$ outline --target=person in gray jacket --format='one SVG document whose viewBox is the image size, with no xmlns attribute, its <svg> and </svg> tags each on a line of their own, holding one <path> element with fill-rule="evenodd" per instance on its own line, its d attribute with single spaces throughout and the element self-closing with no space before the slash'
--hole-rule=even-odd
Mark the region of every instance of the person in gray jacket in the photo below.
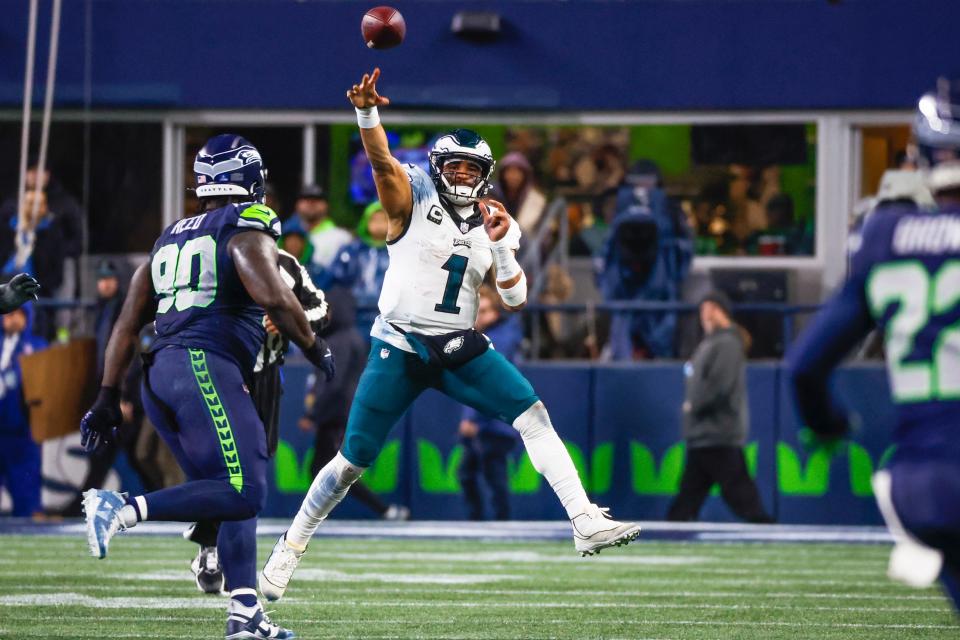
<svg viewBox="0 0 960 640">
<path fill-rule="evenodd" d="M 743 449 L 747 439 L 749 420 L 745 377 L 745 338 L 731 318 L 729 299 L 722 292 L 711 292 L 701 300 L 699 307 L 700 320 L 705 336 L 684 368 L 686 383 L 683 411 L 683 436 L 686 442 L 686 463 L 678 494 L 668 512 L 668 519 L 675 521 L 695 520 L 713 484 L 720 484 L 722 498 L 737 516 L 749 522 L 768 523 L 774 521 L 764 509 L 756 487 L 747 470 Z"/>
</svg>

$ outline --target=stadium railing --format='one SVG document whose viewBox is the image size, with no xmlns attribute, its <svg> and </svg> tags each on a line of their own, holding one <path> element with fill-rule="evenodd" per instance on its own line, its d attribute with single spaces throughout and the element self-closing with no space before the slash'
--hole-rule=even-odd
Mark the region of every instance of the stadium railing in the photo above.
<svg viewBox="0 0 960 640">
<path fill-rule="evenodd" d="M 697 312 L 697 304 L 678 302 L 636 301 L 605 301 L 607 302 L 565 303 L 550 304 L 534 303 L 527 304 L 521 313 L 534 316 L 535 321 L 531 323 L 530 343 L 530 354 L 537 354 L 543 341 L 542 325 L 539 321 L 542 314 L 557 312 L 567 314 L 585 314 L 588 320 L 598 313 L 635 315 L 633 314 L 673 312 L 680 314 Z M 782 328 L 784 351 L 788 348 L 795 334 L 797 316 L 809 314 L 817 311 L 822 305 L 815 304 L 753 303 L 740 303 L 732 305 L 733 314 L 744 312 L 768 314 L 779 317 Z M 80 311 L 85 319 L 79 324 L 85 328 L 92 328 L 91 313 L 96 306 L 96 302 L 92 300 L 41 299 L 33 303 L 38 307 L 56 310 Z M 357 312 L 368 312 L 377 310 L 376 306 L 362 305 L 357 308 Z M 85 331 L 75 332 L 83 336 Z"/>
<path fill-rule="evenodd" d="M 661 313 L 665 312 L 684 313 L 695 313 L 698 308 L 697 304 L 680 302 L 636 301 L 608 301 L 591 303 L 562 303 L 552 304 L 532 303 L 525 306 L 522 313 L 534 314 L 538 320 L 540 315 L 551 312 L 570 313 L 584 313 L 589 320 L 598 312 L 633 315 L 640 313 Z M 818 304 L 750 303 L 732 304 L 731 309 L 734 315 L 744 312 L 778 315 L 782 324 L 784 352 L 788 349 L 795 334 L 796 316 L 813 313 L 822 307 Z M 530 354 L 537 354 L 542 340 L 542 324 L 538 321 L 532 323 Z"/>
</svg>

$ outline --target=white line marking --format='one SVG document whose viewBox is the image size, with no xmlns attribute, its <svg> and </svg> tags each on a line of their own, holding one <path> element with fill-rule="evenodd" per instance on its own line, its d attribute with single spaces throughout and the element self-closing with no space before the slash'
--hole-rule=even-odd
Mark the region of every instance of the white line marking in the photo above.
<svg viewBox="0 0 960 640">
<path fill-rule="evenodd" d="M 217 609 L 226 611 L 227 599 L 217 599 L 170 597 L 135 598 L 131 597 L 96 597 L 78 593 L 70 592 L 56 594 L 31 593 L 16 595 L 0 596 L 0 605 L 13 606 L 78 606 L 94 608 L 111 609 Z"/>
<path fill-rule="evenodd" d="M 348 573 L 334 570 L 314 569 L 301 569 L 297 574 L 297 580 L 332 582 L 359 582 L 372 580 L 392 584 L 396 583 L 419 584 L 479 584 L 510 580 L 523 580 L 524 576 L 504 574 L 434 574 L 426 573 L 422 574 L 380 573 Z"/>
</svg>

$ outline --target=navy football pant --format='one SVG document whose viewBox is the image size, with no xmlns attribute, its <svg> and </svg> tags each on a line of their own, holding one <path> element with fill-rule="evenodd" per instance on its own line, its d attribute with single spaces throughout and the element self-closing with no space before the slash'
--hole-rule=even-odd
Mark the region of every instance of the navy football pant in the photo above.
<svg viewBox="0 0 960 640">
<path fill-rule="evenodd" d="M 905 528 L 924 544 L 939 550 L 944 554 L 944 567 L 941 579 L 955 606 L 960 610 L 960 462 L 952 458 L 909 452 L 900 450 L 889 467 L 892 478 L 892 500 L 898 515 Z"/>
<path fill-rule="evenodd" d="M 256 565 L 255 547 L 256 517 L 265 502 L 267 457 L 265 433 L 238 366 L 230 360 L 202 350 L 168 347 L 155 354 L 153 363 L 146 368 L 142 390 L 145 411 L 186 474 L 188 481 L 181 485 L 146 494 L 147 519 L 191 522 L 203 519 L 224 520 L 218 536 L 218 550 L 228 589 L 254 588 Z"/>
</svg>

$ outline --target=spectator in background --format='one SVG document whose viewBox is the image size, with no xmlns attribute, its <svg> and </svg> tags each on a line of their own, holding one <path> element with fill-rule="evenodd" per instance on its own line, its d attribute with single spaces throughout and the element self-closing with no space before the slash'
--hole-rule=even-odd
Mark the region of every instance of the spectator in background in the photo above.
<svg viewBox="0 0 960 640">
<path fill-rule="evenodd" d="M 34 335 L 31 330 L 33 315 L 33 306 L 29 303 L 2 316 L 3 340 L 0 350 L 0 484 L 7 488 L 13 500 L 13 516 L 27 517 L 39 514 L 41 510 L 41 461 L 39 448 L 32 438 L 29 422 L 29 413 L 23 397 L 19 357 L 46 348 L 47 342 Z"/>
<path fill-rule="evenodd" d="M 349 290 L 342 286 L 334 286 L 326 290 L 326 296 L 330 306 L 330 323 L 319 334 L 327 343 L 332 352 L 337 368 L 337 375 L 329 382 L 320 376 L 312 375 L 308 379 L 308 390 L 305 400 L 305 412 L 298 425 L 302 431 L 315 431 L 314 455 L 311 470 L 314 477 L 338 452 L 342 444 L 350 408 L 369 350 L 366 342 L 355 326 L 356 313 L 355 302 Z M 409 516 L 409 509 L 403 506 L 386 504 L 362 482 L 356 482 L 350 486 L 348 495 L 361 502 L 380 517 L 389 520 L 406 520 Z"/>
<path fill-rule="evenodd" d="M 38 295 L 47 298 L 72 298 L 75 291 L 75 282 L 65 282 L 65 261 L 69 245 L 66 235 L 68 231 L 63 219 L 49 210 L 46 192 L 26 191 L 22 212 L 25 221 L 22 230 L 17 231 L 21 215 L 14 215 L 0 225 L 0 262 L 3 276 L 8 277 L 21 271 L 27 272 L 43 283 Z M 56 332 L 54 313 L 44 308 L 36 314 L 34 329 L 36 333 L 51 340 Z M 36 204 L 36 216 L 32 215 Z"/>
<path fill-rule="evenodd" d="M 386 245 L 388 226 L 387 216 L 380 202 L 376 201 L 366 207 L 356 229 L 357 238 L 342 248 L 329 270 L 331 284 L 349 289 L 356 304 L 364 308 L 357 313 L 356 325 L 364 339 L 369 342 L 370 329 L 378 313 L 377 305 L 386 272 L 389 265 L 389 257 Z"/>
<path fill-rule="evenodd" d="M 598 274 L 598 286 L 605 300 L 671 302 L 679 300 L 682 284 L 688 272 L 693 250 L 692 235 L 682 211 L 670 200 L 662 189 L 659 168 L 650 160 L 639 160 L 631 169 L 617 194 L 617 212 L 604 248 Z M 676 314 L 670 312 L 620 313 L 612 315 L 610 331 L 610 357 L 615 360 L 626 360 L 644 357 L 673 357 L 675 349 Z"/>
<path fill-rule="evenodd" d="M 51 212 L 48 206 L 48 200 L 45 192 L 26 191 L 22 209 L 25 220 L 23 232 L 19 235 L 22 249 L 18 255 L 17 236 L 20 215 L 12 215 L 0 230 L 0 253 L 4 275 L 25 271 L 35 276 L 44 285 L 40 295 L 47 297 L 55 296 L 64 281 L 64 259 L 67 254 L 68 242 L 66 238 L 67 230 L 58 217 Z M 35 203 L 37 208 L 36 218 L 32 215 Z M 31 246 L 29 237 L 32 233 L 34 237 Z"/>
<path fill-rule="evenodd" d="M 805 224 L 799 223 L 795 220 L 793 199 L 788 195 L 783 193 L 772 196 L 766 203 L 767 228 L 756 232 L 747 239 L 747 253 L 754 255 L 813 255 L 813 232 Z"/>
<path fill-rule="evenodd" d="M 95 327 L 95 335 L 97 346 L 97 381 L 102 377 L 103 371 L 105 351 L 114 325 L 120 313 L 125 296 L 120 286 L 118 270 L 114 262 L 107 260 L 101 260 L 97 269 L 97 295 Z"/>
<path fill-rule="evenodd" d="M 485 480 L 491 499 L 493 520 L 506 520 L 510 517 L 509 494 L 507 471 L 507 457 L 515 447 L 519 439 L 516 429 L 506 423 L 484 416 L 472 408 L 464 407 L 459 426 L 460 442 L 465 451 L 458 470 L 458 476 L 467 506 L 469 520 L 484 520 L 484 510 L 481 477 Z M 475 328 L 486 335 L 499 353 L 509 360 L 513 361 L 522 339 L 522 327 L 517 316 L 503 314 L 499 297 L 489 285 L 483 285 L 479 290 L 479 304 Z"/>
<path fill-rule="evenodd" d="M 306 232 L 312 248 L 311 262 L 312 270 L 311 276 L 318 287 L 325 288 L 328 283 L 323 276 L 341 248 L 352 239 L 351 234 L 347 231 L 338 227 L 329 216 L 329 204 L 324 190 L 319 185 L 308 185 L 303 188 L 296 203 L 296 213 L 301 225 Z"/>
<path fill-rule="evenodd" d="M 75 197 L 66 191 L 57 179 L 53 176 L 47 167 L 41 176 L 38 170 L 38 159 L 35 155 L 30 158 L 26 176 L 26 188 L 27 192 L 36 190 L 39 177 L 40 189 L 47 194 L 48 208 L 56 215 L 58 226 L 62 227 L 64 240 L 63 251 L 64 257 L 76 259 L 82 253 L 85 224 L 84 223 L 84 213 L 80 204 Z M 5 200 L 0 206 L 0 226 L 6 227 L 8 221 L 17 215 L 16 195 Z"/>
<path fill-rule="evenodd" d="M 280 248 L 294 256 L 300 264 L 306 266 L 311 264 L 312 258 L 312 246 L 308 240 L 307 234 L 302 225 L 298 216 L 292 216 L 283 222 L 281 237 L 279 243 Z"/>
<path fill-rule="evenodd" d="M 547 203 L 545 195 L 535 186 L 533 168 L 528 160 L 522 153 L 514 151 L 507 154 L 498 164 L 499 172 L 496 186 L 498 193 L 494 197 L 505 204 L 507 211 L 512 212 L 524 235 L 530 240 L 534 238 Z"/>
<path fill-rule="evenodd" d="M 747 346 L 738 326 L 731 320 L 730 300 L 721 292 L 711 292 L 699 304 L 700 319 L 705 336 L 684 369 L 686 383 L 683 407 L 683 436 L 686 443 L 686 461 L 679 491 L 668 512 L 668 519 L 674 521 L 695 521 L 714 482 L 719 484 L 724 501 L 738 517 L 753 523 L 769 523 L 774 521 L 763 508 L 756 486 L 749 475 L 743 450 L 749 430 L 745 361 Z"/>
</svg>

